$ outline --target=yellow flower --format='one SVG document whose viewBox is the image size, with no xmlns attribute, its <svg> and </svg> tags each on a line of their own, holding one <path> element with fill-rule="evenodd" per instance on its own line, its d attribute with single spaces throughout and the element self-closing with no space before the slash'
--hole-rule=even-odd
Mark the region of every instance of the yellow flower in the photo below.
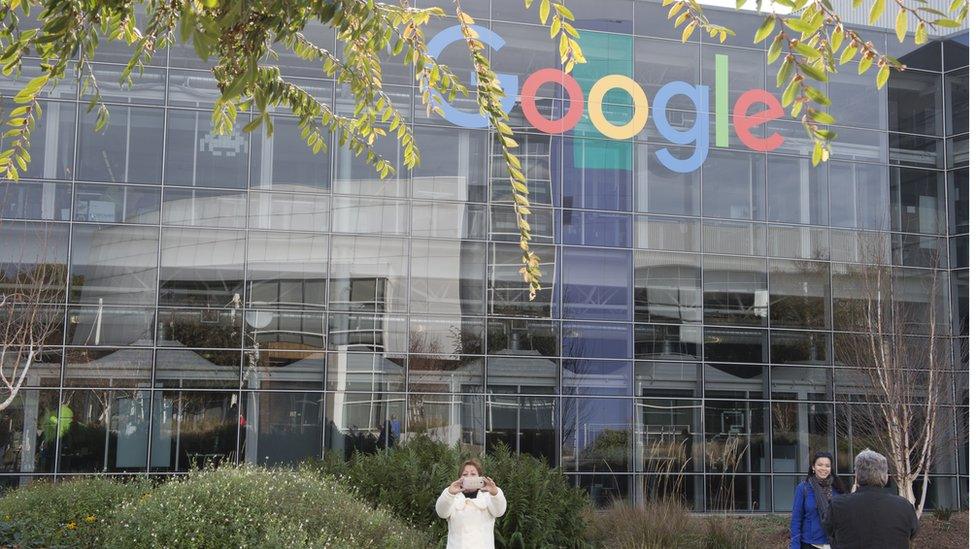
<svg viewBox="0 0 976 549">
<path fill-rule="evenodd" d="M 73 520 L 66 525 L 66 528 L 69 530 L 75 530 L 77 527 L 76 523 Z"/>
<path fill-rule="evenodd" d="M 84 518 L 86 523 L 90 524 L 95 522 L 96 518 L 94 515 L 89 515 Z"/>
</svg>

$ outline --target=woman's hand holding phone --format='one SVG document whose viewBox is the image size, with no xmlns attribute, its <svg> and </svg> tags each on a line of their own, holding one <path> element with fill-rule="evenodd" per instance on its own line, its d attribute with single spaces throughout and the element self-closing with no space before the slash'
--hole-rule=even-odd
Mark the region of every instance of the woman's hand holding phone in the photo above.
<svg viewBox="0 0 976 549">
<path fill-rule="evenodd" d="M 448 486 L 448 490 L 449 494 L 454 495 L 461 493 L 463 489 L 462 486 L 462 479 L 460 478 L 453 482 Z"/>
<path fill-rule="evenodd" d="M 493 496 L 497 495 L 498 491 L 498 488 L 494 481 L 489 477 L 485 476 L 484 479 L 484 485 L 481 489 L 481 491 L 487 491 Z"/>
</svg>

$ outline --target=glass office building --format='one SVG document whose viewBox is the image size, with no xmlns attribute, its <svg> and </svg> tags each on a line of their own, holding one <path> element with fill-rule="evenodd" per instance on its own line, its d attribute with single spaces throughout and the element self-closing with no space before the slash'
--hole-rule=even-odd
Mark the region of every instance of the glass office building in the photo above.
<svg viewBox="0 0 976 549">
<path fill-rule="evenodd" d="M 399 61 L 384 64 L 387 91 L 410 120 L 424 158 L 420 166 L 384 179 L 339 146 L 319 156 L 309 153 L 287 113 L 276 115 L 276 132 L 211 136 L 209 111 L 217 94 L 209 73 L 189 47 L 169 48 L 126 90 L 115 85 L 126 51 L 106 48 L 95 67 L 111 110 L 110 124 L 98 134 L 77 85 L 67 81 L 46 93 L 25 179 L 0 183 L 0 284 L 5 291 L 38 262 L 64 266 L 62 299 L 45 310 L 63 323 L 12 406 L 0 413 L 0 484 L 11 487 L 41 476 L 179 473 L 211 460 L 281 465 L 330 452 L 372 451 L 423 435 L 480 452 L 501 444 L 559 465 L 600 504 L 618 497 L 638 502 L 674 485 L 695 510 L 789 511 L 795 485 L 816 449 L 834 451 L 840 471 L 850 475 L 855 449 L 845 402 L 863 391 L 863 380 L 836 358 L 835 343 L 864 328 L 838 314 L 857 294 L 857 265 L 867 260 L 858 242 L 883 241 L 900 300 L 919 308 L 934 307 L 954 366 L 948 429 L 965 433 L 968 414 L 966 339 L 968 284 L 968 34 L 952 36 L 918 47 L 877 30 L 864 30 L 875 44 L 909 64 L 880 92 L 849 63 L 828 84 L 838 135 L 829 164 L 812 167 L 804 129 L 787 117 L 750 129 L 752 137 L 782 136 L 776 149 L 759 153 L 730 128 L 718 89 L 734 100 L 753 87 L 778 93 L 762 44 L 753 46 L 754 17 L 715 10 L 714 19 L 741 32 L 722 46 L 698 35 L 684 45 L 656 1 L 572 2 L 588 62 L 573 73 L 585 94 L 605 75 L 624 75 L 652 98 L 674 80 L 710 89 L 707 103 L 676 95 L 625 139 L 607 139 L 588 110 L 572 128 L 540 132 L 516 102 L 511 113 L 533 202 L 533 241 L 544 267 L 543 289 L 532 302 L 521 279 L 518 235 L 503 161 L 488 131 L 427 114 Z M 495 69 L 521 83 L 538 70 L 558 66 L 558 48 L 521 0 L 468 2 L 479 23 L 504 40 L 491 53 Z M 930 507 L 967 506 L 966 446 L 960 443 L 939 454 L 928 496 Z M 351 111 L 350 94 L 292 55 L 281 54 L 280 68 L 340 113 Z M 573 99 L 565 87 L 544 82 L 532 103 L 545 119 L 566 119 Z M 611 125 L 634 119 L 631 96 L 613 88 L 603 98 L 603 113 Z M 439 56 L 466 79 L 470 69 L 463 46 L 449 43 Z M 702 152 L 701 167 L 676 171 L 661 162 L 661 150 L 681 160 Z M 703 121 L 708 128 L 696 141 L 674 139 L 674 129 L 688 131 Z M 307 36 L 328 47 L 335 38 L 311 28 Z M 28 78 L 0 81 L 5 96 Z M 396 144 L 384 141 L 379 150 L 396 162 Z M 927 298 L 933 276 L 940 296 Z M 451 26 L 436 22 L 428 37 Z"/>
</svg>

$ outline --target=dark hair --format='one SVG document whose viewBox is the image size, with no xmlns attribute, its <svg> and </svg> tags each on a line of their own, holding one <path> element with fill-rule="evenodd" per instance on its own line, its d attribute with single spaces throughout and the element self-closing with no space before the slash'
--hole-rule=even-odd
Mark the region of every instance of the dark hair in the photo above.
<svg viewBox="0 0 976 549">
<path fill-rule="evenodd" d="M 843 494 L 848 492 L 846 484 L 836 473 L 835 463 L 832 455 L 830 452 L 820 451 L 815 453 L 810 462 L 807 475 L 807 480 L 815 478 L 814 465 L 818 459 L 825 458 L 829 460 L 831 464 L 831 469 L 830 476 L 832 480 L 831 484 L 836 491 Z"/>
</svg>

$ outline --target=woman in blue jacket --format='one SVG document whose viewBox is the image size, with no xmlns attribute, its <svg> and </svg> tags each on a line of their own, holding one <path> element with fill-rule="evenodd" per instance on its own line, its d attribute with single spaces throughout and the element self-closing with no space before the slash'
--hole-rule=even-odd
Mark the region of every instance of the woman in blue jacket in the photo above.
<svg viewBox="0 0 976 549">
<path fill-rule="evenodd" d="M 828 452 L 817 452 L 814 456 L 806 479 L 796 487 L 792 512 L 790 549 L 829 549 L 830 545 L 825 526 L 829 519 L 830 501 L 834 496 L 848 492 L 846 486 L 834 472 L 832 455 Z"/>
</svg>

